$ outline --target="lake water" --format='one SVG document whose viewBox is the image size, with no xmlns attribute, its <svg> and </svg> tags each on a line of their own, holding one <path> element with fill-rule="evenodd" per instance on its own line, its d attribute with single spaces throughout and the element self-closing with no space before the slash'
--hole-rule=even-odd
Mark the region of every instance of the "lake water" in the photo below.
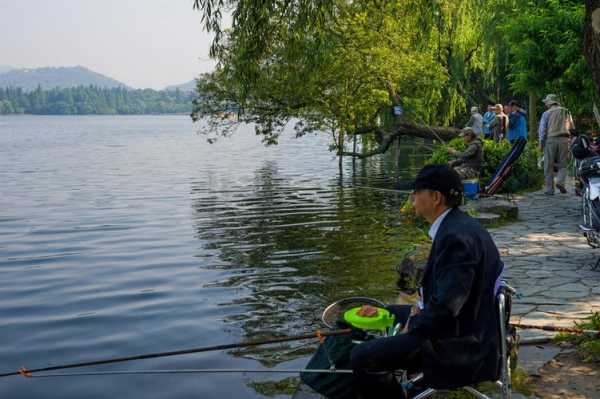
<svg viewBox="0 0 600 399">
<path fill-rule="evenodd" d="M 419 156 L 405 155 L 398 166 L 391 156 L 355 162 L 345 160 L 343 178 L 339 177 L 337 159 L 328 149 L 327 135 L 309 135 L 296 140 L 291 133 L 283 136 L 279 146 L 265 148 L 247 125 L 235 135 L 210 145 L 187 116 L 98 116 L 82 117 L 2 116 L 0 124 L 0 372 L 136 354 L 234 342 L 260 337 L 305 333 L 320 327 L 319 314 L 326 304 L 341 297 L 360 294 L 386 299 L 394 296 L 394 267 L 416 232 L 402 223 L 397 210 L 405 198 L 398 194 L 355 188 L 351 186 L 391 187 L 397 178 L 410 173 L 421 163 Z M 290 375 L 196 375 L 111 376 L 34 379 L 15 377 L 0 379 L 0 398 L 262 398 L 266 394 L 288 397 L 271 384 Z M 93 370 L 138 370 L 192 368 L 279 368 L 302 367 L 315 344 L 303 342 L 238 351 L 208 353 L 101 366 Z"/>
</svg>

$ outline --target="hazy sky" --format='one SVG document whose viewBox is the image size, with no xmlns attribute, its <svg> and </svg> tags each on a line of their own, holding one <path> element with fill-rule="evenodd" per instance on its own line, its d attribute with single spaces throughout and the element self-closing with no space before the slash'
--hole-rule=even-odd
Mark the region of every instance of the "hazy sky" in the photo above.
<svg viewBox="0 0 600 399">
<path fill-rule="evenodd" d="M 212 37 L 202 30 L 199 12 L 192 10 L 192 0 L 0 0 L 0 64 L 15 67 L 70 66 L 81 65 L 116 79 L 135 88 L 162 88 L 168 85 L 183 83 L 213 68 L 214 62 L 208 58 L 208 50 Z"/>
</svg>

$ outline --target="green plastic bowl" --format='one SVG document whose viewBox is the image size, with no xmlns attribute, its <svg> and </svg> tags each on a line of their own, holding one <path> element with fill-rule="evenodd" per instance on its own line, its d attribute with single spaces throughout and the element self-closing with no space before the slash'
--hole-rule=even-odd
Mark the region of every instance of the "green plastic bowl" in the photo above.
<svg viewBox="0 0 600 399">
<path fill-rule="evenodd" d="M 355 307 L 346 311 L 343 316 L 345 321 L 353 326 L 353 327 L 365 330 L 371 330 L 384 331 L 393 326 L 394 321 L 394 317 L 388 310 L 377 307 L 377 315 L 372 317 L 364 317 L 357 314 L 361 307 Z"/>
</svg>

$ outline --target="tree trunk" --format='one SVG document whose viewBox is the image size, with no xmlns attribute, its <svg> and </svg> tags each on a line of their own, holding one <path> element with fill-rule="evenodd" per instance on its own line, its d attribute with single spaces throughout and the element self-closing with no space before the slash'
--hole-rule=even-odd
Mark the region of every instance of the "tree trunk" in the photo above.
<svg viewBox="0 0 600 399">
<path fill-rule="evenodd" d="M 394 129 L 394 134 L 416 137 L 441 141 L 444 142 L 448 141 L 460 135 L 461 129 L 450 127 L 438 127 L 404 122 L 395 124 Z"/>
<path fill-rule="evenodd" d="M 600 0 L 585 0 L 586 8 L 586 13 L 584 25 L 583 51 L 588 63 L 589 68 L 598 94 L 600 94 Z"/>
<path fill-rule="evenodd" d="M 530 91 L 529 94 L 529 140 L 532 142 L 536 142 L 538 138 L 538 133 L 537 135 L 538 127 L 537 104 L 539 99 L 536 93 Z"/>
<path fill-rule="evenodd" d="M 357 151 L 357 135 L 353 135 L 353 152 L 356 153 Z M 353 156 L 353 168 L 354 168 L 356 160 L 356 158 L 357 157 Z"/>
<path fill-rule="evenodd" d="M 402 122 L 397 122 L 393 127 L 392 132 L 385 134 L 375 128 L 371 129 L 365 128 L 361 129 L 360 132 L 354 134 L 362 134 L 375 133 L 376 136 L 380 136 L 377 147 L 369 151 L 359 153 L 355 152 L 344 152 L 338 153 L 338 155 L 349 156 L 355 156 L 359 158 L 367 158 L 379 154 L 385 153 L 389 148 L 393 142 L 404 136 L 412 137 L 416 137 L 434 140 L 444 142 L 456 137 L 460 134 L 460 129 L 449 127 L 438 127 Z M 344 147 L 338 147 L 340 152 Z"/>
<path fill-rule="evenodd" d="M 343 160 L 344 140 L 344 132 L 341 128 L 338 134 L 338 143 L 339 163 L 339 169 L 340 175 L 342 174 L 343 170 Z"/>
</svg>

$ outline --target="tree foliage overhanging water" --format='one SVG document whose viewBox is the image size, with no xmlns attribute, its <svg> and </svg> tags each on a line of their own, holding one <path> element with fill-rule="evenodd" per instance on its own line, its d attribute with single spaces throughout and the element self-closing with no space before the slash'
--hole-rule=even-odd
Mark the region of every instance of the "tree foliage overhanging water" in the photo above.
<svg viewBox="0 0 600 399">
<path fill-rule="evenodd" d="M 340 153 L 344 151 L 344 137 L 359 135 L 379 144 L 381 153 L 387 150 L 386 137 L 398 129 L 398 118 L 386 124 L 392 105 L 401 105 L 405 111 L 400 121 L 432 125 L 462 125 L 468 106 L 504 102 L 516 97 L 523 103 L 529 102 L 530 130 L 535 130 L 535 123 L 543 104 L 538 100 L 547 92 L 557 92 L 577 117 L 590 114 L 596 94 L 583 49 L 585 5 L 576 0 L 467 0 L 458 2 L 447 0 L 409 0 L 348 2 L 343 0 L 311 1 L 239 1 L 227 2 L 233 13 L 232 27 L 226 30 L 221 29 L 221 18 L 226 2 L 215 0 L 197 0 L 206 28 L 216 34 L 211 53 L 220 62 L 216 72 L 203 76 L 198 85 L 202 98 L 195 102 L 193 118 L 213 117 L 213 135 L 230 134 L 231 121 L 222 118 L 223 112 L 238 110 L 241 121 L 256 123 L 256 130 L 268 144 L 276 144 L 280 133 L 290 119 L 298 120 L 296 127 L 298 136 L 312 131 L 332 131 L 332 147 Z"/>
</svg>

